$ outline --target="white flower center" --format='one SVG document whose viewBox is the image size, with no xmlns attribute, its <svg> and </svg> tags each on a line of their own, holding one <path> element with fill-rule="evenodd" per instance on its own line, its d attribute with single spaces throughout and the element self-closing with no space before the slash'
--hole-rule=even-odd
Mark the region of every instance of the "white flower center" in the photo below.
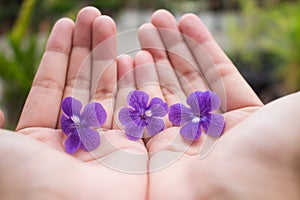
<svg viewBox="0 0 300 200">
<path fill-rule="evenodd" d="M 75 124 L 80 124 L 80 118 L 77 116 L 73 115 L 71 118 L 73 122 L 77 123 Z"/>
<path fill-rule="evenodd" d="M 145 112 L 145 116 L 150 117 L 151 117 L 153 113 L 152 112 L 151 110 L 146 110 Z"/>
<path fill-rule="evenodd" d="M 200 121 L 200 117 L 194 117 L 192 120 L 193 123 L 198 123 Z"/>
</svg>

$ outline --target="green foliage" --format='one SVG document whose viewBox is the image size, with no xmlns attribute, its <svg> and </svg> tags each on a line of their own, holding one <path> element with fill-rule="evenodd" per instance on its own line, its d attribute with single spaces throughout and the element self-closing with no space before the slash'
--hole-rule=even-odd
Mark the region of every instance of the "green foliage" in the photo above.
<svg viewBox="0 0 300 200">
<path fill-rule="evenodd" d="M 287 50 L 288 54 L 289 61 L 283 66 L 282 70 L 284 74 L 286 72 L 287 77 L 285 80 L 285 82 L 287 86 L 292 92 L 297 91 L 300 89 L 300 41 L 300 16 L 299 12 L 300 6 L 298 6 L 298 11 L 296 17 L 289 23 L 291 23 L 291 27 L 289 30 L 288 35 L 288 39 L 289 45 Z"/>
<path fill-rule="evenodd" d="M 288 2 L 283 2 L 276 4 L 269 4 L 263 7 L 257 5 L 256 1 L 248 0 L 241 1 L 242 11 L 238 20 L 232 19 L 229 30 L 232 40 L 233 47 L 231 52 L 229 54 L 233 57 L 237 57 L 257 70 L 262 70 L 270 66 L 273 70 L 273 77 L 279 81 L 283 81 L 285 87 L 288 92 L 292 92 L 300 89 L 300 61 L 299 57 L 300 49 L 300 1 Z M 268 58 L 260 56 L 262 55 L 268 55 Z M 264 60 L 262 63 L 260 59 Z"/>
<path fill-rule="evenodd" d="M 34 76 L 35 71 L 35 67 L 40 58 L 41 54 L 37 50 L 38 42 L 37 35 L 33 34 L 32 33 L 30 37 L 27 33 L 30 22 L 31 14 L 36 2 L 35 0 L 27 0 L 23 2 L 20 10 L 18 18 L 11 32 L 7 35 L 7 39 L 9 47 L 9 49 L 7 49 L 0 54 L 0 75 L 3 83 L 4 91 L 2 102 L 6 108 L 7 112 L 7 126 L 11 128 L 15 127 L 18 118 L 23 104 L 31 85 L 32 80 Z"/>
<path fill-rule="evenodd" d="M 28 27 L 30 23 L 31 14 L 34 7 L 36 3 L 36 0 L 26 0 L 22 5 L 20 10 L 19 15 L 15 24 L 10 34 L 10 41 L 12 44 L 13 48 L 17 49 L 20 45 Z"/>
</svg>

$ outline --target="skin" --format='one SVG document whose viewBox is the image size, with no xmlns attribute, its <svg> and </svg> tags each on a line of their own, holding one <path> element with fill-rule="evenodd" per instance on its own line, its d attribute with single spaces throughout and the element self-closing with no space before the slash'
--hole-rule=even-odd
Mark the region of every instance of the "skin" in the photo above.
<svg viewBox="0 0 300 200">
<path fill-rule="evenodd" d="M 133 59 L 128 56 L 121 56 L 115 63 L 109 64 L 116 56 L 115 24 L 109 17 L 103 16 L 94 8 L 88 7 L 79 12 L 75 24 L 68 19 L 61 19 L 55 25 L 49 38 L 45 53 L 35 78 L 17 128 L 17 133 L 0 130 L 0 153 L 0 193 L 3 199 L 159 199 L 243 199 L 299 199 L 300 174 L 299 169 L 300 148 L 297 141 L 300 141 L 299 109 L 295 109 L 300 102 L 300 93 L 292 94 L 264 106 L 217 44 L 202 22 L 195 15 L 189 14 L 183 15 L 178 24 L 171 14 L 164 10 L 159 10 L 153 14 L 151 24 L 146 24 L 141 27 L 138 36 L 143 50 L 137 53 Z M 224 132 L 211 152 L 205 158 L 199 159 L 199 150 L 201 145 L 208 141 L 217 142 L 211 138 L 205 139 L 204 135 L 197 141 L 190 143 L 179 137 L 179 127 L 174 127 L 167 121 L 165 130 L 152 138 L 134 142 L 128 140 L 120 129 L 116 114 L 121 107 L 126 105 L 126 94 L 135 89 L 143 90 L 153 97 L 163 98 L 169 105 L 183 100 L 191 91 L 210 89 L 218 94 L 223 102 L 219 112 L 224 114 L 226 125 Z M 101 133 L 102 143 L 92 154 L 80 150 L 72 156 L 65 153 L 63 145 L 64 136 L 59 128 L 60 104 L 62 98 L 72 95 L 84 102 L 97 101 L 103 105 L 109 115 Z M 124 152 L 129 152 L 114 169 L 105 165 L 110 158 L 122 156 Z M 125 170 L 128 163 L 139 166 L 138 170 Z M 101 43 L 100 47 L 90 55 L 90 51 Z M 171 157 L 177 158 L 169 162 L 162 162 Z M 180 32 L 193 39 L 183 38 Z M 0 112 L 0 121 L 3 125 L 3 118 Z M 105 77 L 98 81 L 97 77 L 101 76 Z M 168 78 L 164 78 L 167 70 Z M 185 59 L 177 55 L 183 55 Z"/>
<path fill-rule="evenodd" d="M 176 137 L 180 129 L 172 127 L 167 128 L 164 132 L 150 139 L 147 145 L 150 155 L 149 166 L 156 166 L 160 158 L 175 155 L 180 155 L 179 159 L 171 165 L 150 174 L 149 189 L 149 199 L 161 199 L 162 195 L 165 199 L 299 199 L 299 155 L 300 149 L 296 142 L 300 140 L 299 127 L 296 120 L 300 113 L 294 109 L 300 97 L 299 93 L 288 96 L 264 106 L 240 74 L 232 63 L 218 46 L 209 32 L 197 16 L 190 14 L 183 15 L 178 23 L 168 11 L 160 10 L 153 14 L 151 24 L 146 24 L 141 27 L 139 34 L 139 38 L 143 48 L 149 52 L 142 56 L 135 58 L 148 60 L 152 57 L 160 84 L 167 88 L 161 87 L 161 92 L 157 92 L 154 96 L 159 96 L 163 98 L 171 105 L 179 101 L 182 94 L 188 95 L 193 90 L 205 90 L 210 89 L 217 92 L 223 103 L 220 112 L 224 113 L 226 125 L 223 135 L 211 153 L 203 159 L 199 159 L 199 151 L 201 144 L 206 143 L 202 138 L 192 143 L 188 143 L 180 137 Z M 165 68 L 170 68 L 177 73 L 168 73 L 168 79 L 164 78 Z M 289 120 L 283 120 L 282 116 L 289 116 Z M 185 55 L 184 59 L 177 55 Z M 183 80 L 188 79 L 188 84 Z M 216 73 L 220 74 L 216 79 Z"/>
<path fill-rule="evenodd" d="M 147 168 L 148 157 L 146 149 L 143 143 L 129 141 L 120 130 L 111 128 L 112 114 L 109 110 L 113 110 L 107 102 L 112 101 L 115 95 L 103 95 L 102 91 L 114 94 L 112 86 L 117 81 L 116 66 L 126 68 L 132 61 L 127 57 L 121 58 L 107 69 L 109 73 L 113 72 L 110 80 L 115 82 L 100 87 L 92 91 L 90 89 L 94 83 L 89 75 L 92 68 L 91 63 L 100 61 L 102 57 L 89 56 L 92 48 L 106 39 L 114 35 L 116 30 L 114 21 L 106 16 L 102 16 L 98 10 L 90 6 L 81 10 L 78 15 L 75 24 L 70 19 L 61 19 L 54 26 L 48 41 L 45 52 L 35 78 L 17 127 L 18 134 L 1 129 L 1 147 L 0 152 L 2 159 L 0 166 L 0 193 L 2 199 L 88 199 L 146 199 L 147 176 L 145 172 Z M 88 101 L 90 97 L 99 102 L 105 107 L 108 115 L 107 123 L 103 126 L 102 143 L 99 148 L 95 150 L 93 155 L 81 150 L 72 156 L 65 153 L 63 145 L 64 135 L 59 128 L 60 104 L 62 98 L 73 95 L 84 103 Z M 130 157 L 126 158 L 140 167 L 141 174 L 125 173 L 103 165 L 101 159 L 109 160 L 111 156 L 118 156 L 125 151 L 142 155 L 137 159 Z M 112 51 L 116 49 L 114 38 L 104 49 Z M 124 161 L 117 165 L 121 166 L 127 163 Z M 90 61 L 84 61 L 87 56 Z M 101 70 L 103 66 L 97 65 Z M 105 31 L 101 30 L 106 27 Z M 94 70 L 99 73 L 98 69 Z"/>
</svg>

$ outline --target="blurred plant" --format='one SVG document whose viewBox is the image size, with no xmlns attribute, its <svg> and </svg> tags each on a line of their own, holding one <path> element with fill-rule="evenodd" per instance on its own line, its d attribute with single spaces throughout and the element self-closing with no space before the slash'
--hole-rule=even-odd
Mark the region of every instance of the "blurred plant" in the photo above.
<svg viewBox="0 0 300 200">
<path fill-rule="evenodd" d="M 0 25 L 1 23 L 0 29 L 0 33 L 2 33 L 6 31 L 11 26 L 13 21 L 15 17 L 17 12 L 18 12 L 20 5 L 20 0 L 1 0 L 0 3 Z"/>
<path fill-rule="evenodd" d="M 34 76 L 35 71 L 35 67 L 40 59 L 41 55 L 37 50 L 38 42 L 36 34 L 27 34 L 29 28 L 31 15 L 33 10 L 37 0 L 26 0 L 22 3 L 17 20 L 12 29 L 6 37 L 9 47 L 10 48 L 0 53 L 0 76 L 2 80 L 4 93 L 3 94 L 2 102 L 6 108 L 6 112 L 7 128 L 14 128 L 16 124 L 22 108 L 26 97 L 31 85 L 32 80 Z"/>
<path fill-rule="evenodd" d="M 228 53 L 242 70 L 249 71 L 248 67 L 252 68 L 252 71 L 257 71 L 256 78 L 260 76 L 264 80 L 266 84 L 275 84 L 282 80 L 286 92 L 292 92 L 300 89 L 300 61 L 299 57 L 300 53 L 300 14 L 299 12 L 300 4 L 299 0 L 291 2 L 280 2 L 273 4 L 258 5 L 257 1 L 247 0 L 240 1 L 242 11 L 238 16 L 240 17 L 231 20 L 229 31 L 232 41 L 232 50 Z"/>
<path fill-rule="evenodd" d="M 288 55 L 288 62 L 283 66 L 282 70 L 282 74 L 286 74 L 285 83 L 286 85 L 292 92 L 300 90 L 300 15 L 299 11 L 300 7 L 300 3 L 298 7 L 299 8 L 294 8 L 297 10 L 297 14 L 291 23 L 291 27 L 289 32 L 288 37 L 289 48 L 287 49 Z"/>
</svg>

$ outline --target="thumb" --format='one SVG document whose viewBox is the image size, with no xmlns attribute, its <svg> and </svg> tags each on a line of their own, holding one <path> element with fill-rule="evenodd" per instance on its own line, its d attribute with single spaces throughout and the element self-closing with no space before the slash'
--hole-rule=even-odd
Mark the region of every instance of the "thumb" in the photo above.
<svg viewBox="0 0 300 200">
<path fill-rule="evenodd" d="M 293 163 L 300 159 L 300 147 L 299 143 L 300 139 L 300 125 L 299 121 L 300 117 L 300 111 L 299 107 L 300 97 L 300 92 L 297 93 L 291 94 L 274 101 L 266 105 L 245 120 L 239 125 L 230 130 L 231 134 L 229 132 L 221 143 L 231 144 L 228 148 L 232 148 L 233 152 L 238 150 L 242 153 L 260 155 L 264 157 L 273 157 L 275 162 L 279 160 L 286 161 Z"/>
</svg>

